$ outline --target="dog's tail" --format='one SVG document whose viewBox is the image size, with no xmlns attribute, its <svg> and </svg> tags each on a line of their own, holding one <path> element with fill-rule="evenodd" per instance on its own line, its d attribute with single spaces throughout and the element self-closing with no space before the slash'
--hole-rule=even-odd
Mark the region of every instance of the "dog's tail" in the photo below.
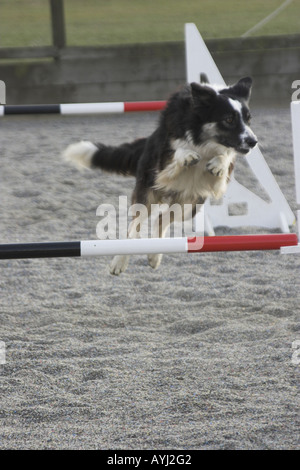
<svg viewBox="0 0 300 470">
<path fill-rule="evenodd" d="M 71 162 L 80 168 L 84 167 L 89 168 L 99 168 L 105 171 L 112 172 L 128 176 L 135 176 L 139 159 L 143 153 L 147 138 L 142 138 L 130 143 L 126 143 L 119 146 L 107 146 L 103 144 L 95 144 L 89 141 L 82 141 L 78 143 L 72 144 L 67 147 L 63 154 L 64 159 Z"/>
</svg>

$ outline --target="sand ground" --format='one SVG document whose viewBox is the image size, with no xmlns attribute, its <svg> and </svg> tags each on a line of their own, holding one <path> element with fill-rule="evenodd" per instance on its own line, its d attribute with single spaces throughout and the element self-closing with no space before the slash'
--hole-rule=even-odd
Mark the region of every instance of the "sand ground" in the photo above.
<svg viewBox="0 0 300 470">
<path fill-rule="evenodd" d="M 292 342 L 300 339 L 299 257 L 283 256 L 276 252 L 241 252 L 165 256 L 159 270 L 153 271 L 142 256 L 133 257 L 126 273 L 116 278 L 108 273 L 108 258 L 80 259 L 5 260 L 0 263 L 0 340 L 6 344 L 6 364 L 0 366 L 0 449 L 299 449 L 299 366 L 292 363 Z M 18 242 L 92 239 L 96 237 L 97 207 L 104 202 L 117 205 L 120 194 L 130 197 L 134 179 L 94 172 L 81 173 L 61 161 L 60 152 L 70 143 L 83 139 L 119 143 L 149 134 L 156 126 L 157 113 L 138 114 L 98 116 L 53 116 L 9 117 L 1 119 L 0 230 L 2 243 Z M 296 209 L 289 109 L 259 110 L 253 111 L 253 128 L 258 136 L 263 154 L 292 209 Z M 216 234 L 260 232 L 265 231 L 243 227 L 237 230 L 219 227 Z M 241 164 L 241 177 L 255 185 Z"/>
</svg>

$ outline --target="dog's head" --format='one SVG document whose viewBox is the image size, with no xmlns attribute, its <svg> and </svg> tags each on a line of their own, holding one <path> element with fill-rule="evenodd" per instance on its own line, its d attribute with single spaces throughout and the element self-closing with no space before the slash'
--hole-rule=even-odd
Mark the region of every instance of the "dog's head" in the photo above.
<svg viewBox="0 0 300 470">
<path fill-rule="evenodd" d="M 191 89 L 193 108 L 192 132 L 194 141 L 198 143 L 209 140 L 234 149 L 239 153 L 246 154 L 257 144 L 257 139 L 250 127 L 250 119 L 251 117 L 248 105 L 251 92 L 252 80 L 248 77 L 240 80 L 234 85 L 229 87 L 215 87 L 208 84 L 203 84 L 191 83 Z"/>
</svg>

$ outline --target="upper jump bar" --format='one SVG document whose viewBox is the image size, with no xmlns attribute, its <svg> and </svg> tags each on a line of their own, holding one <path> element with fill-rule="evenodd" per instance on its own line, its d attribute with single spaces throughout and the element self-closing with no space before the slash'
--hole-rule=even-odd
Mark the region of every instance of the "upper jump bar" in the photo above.
<svg viewBox="0 0 300 470">
<path fill-rule="evenodd" d="M 74 114 L 91 114 L 114 113 L 134 112 L 141 111 L 156 111 L 161 110 L 166 106 L 166 101 L 140 101 L 136 102 L 124 102 L 90 103 L 48 104 L 26 105 L 0 105 L 0 116 L 10 115 L 31 114 L 59 114 L 63 115 Z"/>
<path fill-rule="evenodd" d="M 216 236 L 210 237 L 197 237 L 167 238 L 111 240 L 96 240 L 65 242 L 6 244 L 0 245 L 0 259 L 48 258 L 52 257 L 77 257 L 132 254 L 169 253 L 217 252 L 228 251 L 276 250 L 280 250 L 280 248 L 290 246 L 296 246 L 298 242 L 297 234 L 271 234 L 269 235 Z"/>
</svg>

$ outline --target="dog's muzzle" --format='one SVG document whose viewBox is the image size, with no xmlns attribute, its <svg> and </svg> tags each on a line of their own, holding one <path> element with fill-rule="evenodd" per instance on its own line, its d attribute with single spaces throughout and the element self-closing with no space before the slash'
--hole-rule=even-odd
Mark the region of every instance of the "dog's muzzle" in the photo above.
<svg viewBox="0 0 300 470">
<path fill-rule="evenodd" d="M 247 133 L 247 134 L 243 136 L 241 143 L 241 144 L 236 150 L 240 153 L 246 154 L 257 145 L 258 141 L 257 138 L 250 128 L 248 128 Z"/>
</svg>

